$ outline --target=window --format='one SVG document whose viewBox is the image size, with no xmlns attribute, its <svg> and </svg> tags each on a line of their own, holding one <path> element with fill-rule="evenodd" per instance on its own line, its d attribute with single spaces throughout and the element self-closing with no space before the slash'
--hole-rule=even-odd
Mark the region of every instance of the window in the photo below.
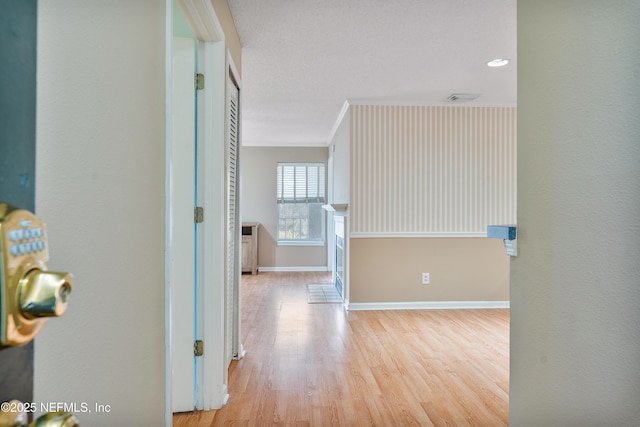
<svg viewBox="0 0 640 427">
<path fill-rule="evenodd" d="M 277 235 L 278 243 L 291 244 L 323 244 L 325 232 L 325 218 L 322 206 L 325 202 L 325 167 L 323 163 L 277 163 L 277 194 L 278 226 Z"/>
</svg>

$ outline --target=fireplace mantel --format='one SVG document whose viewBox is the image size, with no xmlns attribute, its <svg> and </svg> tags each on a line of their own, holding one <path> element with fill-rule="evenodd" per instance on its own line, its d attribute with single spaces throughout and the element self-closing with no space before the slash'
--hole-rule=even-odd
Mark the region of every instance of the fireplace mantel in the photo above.
<svg viewBox="0 0 640 427">
<path fill-rule="evenodd" d="M 347 215 L 348 208 L 348 204 L 325 204 L 327 205 L 323 205 L 323 210 L 324 209 L 330 212 L 334 212 L 335 215 L 343 215 L 341 216 Z"/>
</svg>

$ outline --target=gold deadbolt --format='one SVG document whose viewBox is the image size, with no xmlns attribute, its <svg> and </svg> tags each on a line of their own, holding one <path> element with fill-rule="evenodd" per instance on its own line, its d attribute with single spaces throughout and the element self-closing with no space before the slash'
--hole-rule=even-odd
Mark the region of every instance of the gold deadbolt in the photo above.
<svg viewBox="0 0 640 427">
<path fill-rule="evenodd" d="M 47 318 L 60 316 L 66 311 L 68 299 L 72 289 L 72 276 L 68 273 L 47 271 L 48 257 L 48 245 L 44 223 L 28 211 L 19 209 L 4 203 L 0 203 L 0 346 L 18 346 L 28 343 L 38 332 Z"/>
</svg>

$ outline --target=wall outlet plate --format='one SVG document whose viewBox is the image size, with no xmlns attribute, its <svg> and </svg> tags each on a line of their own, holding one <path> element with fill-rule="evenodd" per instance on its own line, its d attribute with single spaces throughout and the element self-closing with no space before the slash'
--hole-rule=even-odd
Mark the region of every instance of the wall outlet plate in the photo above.
<svg viewBox="0 0 640 427">
<path fill-rule="evenodd" d="M 430 284 L 430 273 L 426 272 L 423 272 L 422 275 L 422 284 L 425 285 Z"/>
</svg>

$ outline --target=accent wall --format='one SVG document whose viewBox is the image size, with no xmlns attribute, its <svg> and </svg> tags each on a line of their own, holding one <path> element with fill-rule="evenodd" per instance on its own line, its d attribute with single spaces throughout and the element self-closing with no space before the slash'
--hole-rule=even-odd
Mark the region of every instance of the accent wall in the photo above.
<svg viewBox="0 0 640 427">
<path fill-rule="evenodd" d="M 350 255 L 350 304 L 380 302 L 479 301 L 504 303 L 509 300 L 509 260 L 501 240 L 486 238 L 486 226 L 493 224 L 513 224 L 516 220 L 516 107 L 396 106 L 352 105 L 349 110 L 350 122 L 350 196 L 349 207 Z M 421 272 L 431 273 L 431 285 L 421 285 Z"/>
</svg>

